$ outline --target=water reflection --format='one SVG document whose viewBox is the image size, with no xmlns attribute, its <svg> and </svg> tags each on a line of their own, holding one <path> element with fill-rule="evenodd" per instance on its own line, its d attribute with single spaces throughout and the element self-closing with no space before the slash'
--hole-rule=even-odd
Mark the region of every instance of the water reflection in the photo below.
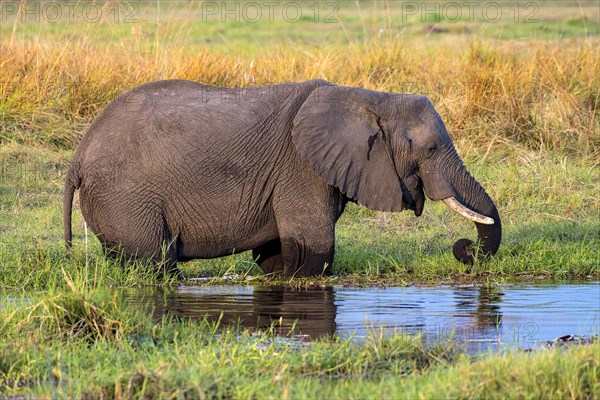
<svg viewBox="0 0 600 400">
<path fill-rule="evenodd" d="M 567 334 L 591 336 L 599 333 L 600 291 L 599 283 L 586 283 L 574 285 L 502 286 L 360 288 L 335 287 L 302 289 L 278 286 L 184 286 L 174 289 L 148 288 L 123 290 L 123 299 L 158 319 L 167 314 L 175 317 L 221 319 L 221 326 L 236 324 L 248 329 L 263 329 L 273 326 L 280 335 L 301 334 L 316 338 L 335 334 L 343 338 L 351 336 L 359 340 L 373 330 L 386 334 L 396 332 L 411 334 L 422 333 L 427 341 L 443 341 L 450 337 L 479 346 L 494 346 L 501 343 L 526 347 Z"/>
<path fill-rule="evenodd" d="M 220 320 L 222 326 L 239 324 L 246 329 L 261 329 L 274 328 L 278 334 L 287 335 L 291 333 L 309 335 L 312 339 L 332 335 L 336 330 L 336 307 L 334 301 L 334 291 L 332 287 L 313 289 L 297 289 L 281 286 L 213 286 L 205 287 L 183 286 L 175 290 L 166 290 L 159 288 L 145 288 L 143 296 L 137 289 L 123 291 L 125 298 L 145 308 L 145 312 L 150 312 L 156 320 L 167 314 L 177 317 L 202 318 L 206 317 L 210 320 Z"/>
<path fill-rule="evenodd" d="M 504 295 L 501 291 L 501 288 L 496 286 L 486 286 L 482 287 L 460 287 L 455 289 L 453 294 L 456 302 L 455 306 L 456 312 L 454 316 L 457 322 L 449 326 L 454 329 L 454 336 L 463 340 L 471 340 L 477 337 L 482 337 L 493 338 L 502 327 L 502 314 L 500 306 Z M 446 336 L 450 334 L 448 325 L 445 329 Z"/>
</svg>

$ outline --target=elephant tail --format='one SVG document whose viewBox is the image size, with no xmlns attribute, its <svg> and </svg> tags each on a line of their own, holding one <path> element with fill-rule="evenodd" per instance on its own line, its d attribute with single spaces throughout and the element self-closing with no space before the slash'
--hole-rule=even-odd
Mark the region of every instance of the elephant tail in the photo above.
<svg viewBox="0 0 600 400">
<path fill-rule="evenodd" d="M 72 248 L 72 205 L 75 191 L 80 185 L 79 169 L 76 163 L 70 164 L 65 182 L 63 202 L 63 213 L 64 235 L 65 244 L 68 251 Z"/>
</svg>

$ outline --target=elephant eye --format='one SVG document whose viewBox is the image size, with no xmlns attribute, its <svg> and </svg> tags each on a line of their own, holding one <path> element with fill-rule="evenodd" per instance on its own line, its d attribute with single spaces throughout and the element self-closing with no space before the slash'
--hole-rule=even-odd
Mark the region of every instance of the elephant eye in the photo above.
<svg viewBox="0 0 600 400">
<path fill-rule="evenodd" d="M 435 143 L 431 143 L 427 145 L 427 152 L 426 157 L 429 158 L 433 156 L 437 149 L 437 145 Z"/>
</svg>

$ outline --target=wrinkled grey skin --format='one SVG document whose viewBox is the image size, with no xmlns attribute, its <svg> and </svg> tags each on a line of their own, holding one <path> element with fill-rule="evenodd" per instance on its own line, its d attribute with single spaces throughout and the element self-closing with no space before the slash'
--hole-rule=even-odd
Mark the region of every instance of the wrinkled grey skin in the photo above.
<svg viewBox="0 0 600 400">
<path fill-rule="evenodd" d="M 287 277 L 330 274 L 334 256 L 335 224 L 348 201 L 355 201 L 374 210 L 389 211 L 413 210 L 418 217 L 424 208 L 425 194 L 434 201 L 452 196 L 474 211 L 494 219 L 494 225 L 477 224 L 481 256 L 496 253 L 501 239 L 501 222 L 495 205 L 479 184 L 465 169 L 439 116 L 425 97 L 393 94 L 339 86 L 320 80 L 243 89 L 221 89 L 181 79 L 144 84 L 121 95 L 101 112 L 79 144 L 65 183 L 64 214 L 66 244 L 71 247 L 71 212 L 74 189 L 79 189 L 82 215 L 109 255 L 124 254 L 128 257 L 166 260 L 171 273 L 180 275 L 176 262 L 200 258 L 213 258 L 249 250 L 265 273 L 280 273 Z M 472 242 L 462 238 L 455 244 L 454 254 L 462 262 L 473 263 Z"/>
</svg>

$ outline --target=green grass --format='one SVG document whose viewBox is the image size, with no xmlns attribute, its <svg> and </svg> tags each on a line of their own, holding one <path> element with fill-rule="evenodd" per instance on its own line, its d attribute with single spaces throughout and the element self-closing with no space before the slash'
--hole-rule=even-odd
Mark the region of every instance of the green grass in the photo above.
<svg viewBox="0 0 600 400">
<path fill-rule="evenodd" d="M 520 398 L 524 397 L 592 399 L 599 391 L 600 347 L 599 343 L 568 349 L 547 349 L 528 353 L 513 351 L 504 354 L 467 356 L 452 342 L 426 346 L 419 336 L 383 336 L 374 330 L 360 345 L 352 340 L 324 339 L 308 343 L 293 338 L 277 339 L 272 331 L 252 332 L 233 327 L 219 330 L 216 322 L 167 319 L 153 320 L 146 314 L 135 312 L 122 304 L 114 293 L 89 289 L 64 276 L 71 289 L 30 296 L 25 304 L 1 304 L 0 313 L 0 396 L 19 396 L 71 398 L 409 398 Z"/>
</svg>

